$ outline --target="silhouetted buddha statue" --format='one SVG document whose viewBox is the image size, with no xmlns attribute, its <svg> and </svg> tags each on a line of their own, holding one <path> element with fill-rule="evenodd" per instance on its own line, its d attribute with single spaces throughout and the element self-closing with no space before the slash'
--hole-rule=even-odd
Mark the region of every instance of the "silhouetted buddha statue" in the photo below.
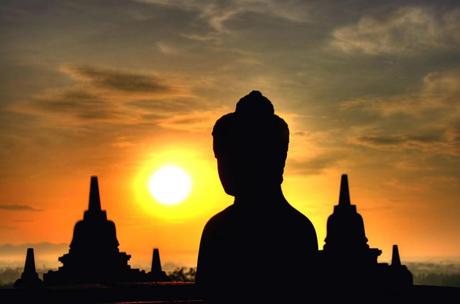
<svg viewBox="0 0 460 304">
<path fill-rule="evenodd" d="M 44 278 L 46 283 L 52 284 L 75 283 L 87 283 L 106 282 L 129 281 L 140 275 L 139 270 L 131 269 L 127 262 L 131 256 L 123 252 L 120 252 L 118 248 L 119 244 L 116 235 L 115 223 L 107 219 L 106 211 L 102 210 L 100 200 L 97 176 L 92 176 L 91 178 L 88 210 L 85 211 L 83 220 L 77 222 L 75 226 L 69 252 L 58 259 L 64 264 L 57 272 L 49 271 Z"/>
<path fill-rule="evenodd" d="M 223 116 L 216 123 L 213 130 L 213 146 L 221 182 L 226 193 L 235 197 L 233 204 L 210 219 L 203 230 L 199 253 L 196 280 L 209 300 L 219 302 L 238 302 L 296 298 L 301 294 L 306 295 L 305 290 L 314 278 L 313 263 L 317 253 L 317 237 L 313 226 L 309 220 L 286 201 L 281 186 L 289 139 L 289 129 L 284 120 L 275 114 L 272 103 L 258 91 L 252 91 L 249 95 L 245 96 L 237 103 L 235 112 Z"/>
</svg>

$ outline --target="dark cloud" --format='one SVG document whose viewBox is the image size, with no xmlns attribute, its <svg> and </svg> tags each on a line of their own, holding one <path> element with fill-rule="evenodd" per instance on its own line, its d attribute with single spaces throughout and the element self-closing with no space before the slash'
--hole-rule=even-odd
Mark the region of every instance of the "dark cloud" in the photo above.
<svg viewBox="0 0 460 304">
<path fill-rule="evenodd" d="M 368 143 L 378 145 L 393 145 L 402 143 L 406 141 L 407 140 L 403 137 L 399 136 L 363 136 L 359 137 L 359 140 L 365 143 Z"/>
<path fill-rule="evenodd" d="M 116 104 L 110 102 L 96 95 L 94 95 L 84 90 L 76 89 L 68 89 L 61 92 L 45 96 L 38 97 L 31 103 L 34 107 L 43 111 L 60 114 L 67 114 L 84 120 L 107 119 L 119 117 L 120 112 L 116 110 Z"/>
<path fill-rule="evenodd" d="M 357 139 L 364 143 L 375 145 L 387 146 L 407 144 L 410 143 L 428 144 L 437 143 L 443 141 L 443 132 L 437 133 L 418 134 L 412 135 L 372 135 L 362 136 Z"/>
<path fill-rule="evenodd" d="M 209 30 L 218 33 L 227 33 L 231 30 L 226 26 L 233 19 L 243 14 L 259 14 L 268 17 L 275 17 L 290 22 L 304 22 L 309 19 L 310 12 L 309 10 L 310 4 L 303 1 L 260 1 L 256 2 L 250 1 L 232 1 L 192 0 L 166 1 L 157 0 L 139 0 L 139 2 L 149 3 L 155 5 L 164 5 L 181 10 L 192 11 L 196 14 L 197 18 L 204 21 L 208 24 Z"/>
<path fill-rule="evenodd" d="M 97 87 L 131 93 L 164 93 L 171 92 L 172 88 L 156 76 L 139 74 L 108 69 L 99 68 L 90 66 L 70 66 L 68 68 L 70 74 L 88 81 Z"/>
<path fill-rule="evenodd" d="M 348 127 L 351 131 L 348 136 L 348 143 L 357 144 L 356 148 L 370 147 L 373 151 L 365 150 L 367 154 L 366 159 L 379 158 L 378 154 L 384 154 L 388 161 L 394 163 L 404 162 L 404 158 L 407 153 L 411 153 L 412 168 L 421 167 L 437 167 L 439 171 L 431 170 L 438 175 L 441 170 L 446 175 L 452 175 L 442 159 L 434 159 L 428 164 L 424 163 L 426 159 L 435 155 L 442 155 L 447 158 L 456 160 L 450 160 L 451 166 L 458 167 L 458 157 L 460 153 L 460 146 L 456 139 L 459 133 L 455 126 L 459 116 L 458 107 L 460 80 L 458 67 L 453 68 L 432 72 L 420 77 L 418 88 L 409 90 L 405 93 L 387 97 L 363 98 L 344 103 L 349 107 L 342 108 L 342 119 L 340 123 Z M 371 153 L 377 153 L 374 157 Z"/>
<path fill-rule="evenodd" d="M 192 124 L 198 123 L 202 121 L 202 118 L 200 117 L 186 117 L 184 118 L 180 118 L 172 120 L 173 123 L 177 125 L 182 125 L 186 126 Z"/>
<path fill-rule="evenodd" d="M 407 140 L 409 141 L 423 143 L 434 143 L 442 141 L 444 138 L 443 133 L 441 132 L 438 133 L 424 134 L 411 135 L 407 136 Z"/>
<path fill-rule="evenodd" d="M 42 211 L 44 210 L 33 207 L 29 205 L 21 204 L 0 204 L 0 210 L 11 211 L 30 211 L 37 212 Z"/>
<path fill-rule="evenodd" d="M 67 85 L 60 89 L 48 90 L 36 95 L 29 103 L 32 110 L 26 108 L 26 112 L 47 117 L 51 114 L 58 122 L 70 117 L 74 120 L 69 120 L 71 128 L 79 128 L 78 134 L 91 133 L 91 129 L 97 129 L 92 133 L 98 133 L 100 129 L 111 129 L 104 134 L 98 134 L 98 138 L 102 136 L 107 139 L 116 134 L 115 142 L 121 136 L 127 136 L 125 132 L 130 132 L 129 138 L 133 134 L 149 133 L 155 131 L 155 127 L 190 130 L 188 123 L 203 123 L 200 113 L 209 109 L 210 104 L 195 97 L 187 85 L 181 84 L 178 90 L 155 77 L 147 76 L 127 71 L 122 72 L 98 67 L 64 65 L 61 71 L 78 82 L 71 85 Z M 61 129 L 68 129 L 71 137 L 74 132 L 64 125 Z M 123 94 L 119 94 L 122 90 Z"/>
</svg>

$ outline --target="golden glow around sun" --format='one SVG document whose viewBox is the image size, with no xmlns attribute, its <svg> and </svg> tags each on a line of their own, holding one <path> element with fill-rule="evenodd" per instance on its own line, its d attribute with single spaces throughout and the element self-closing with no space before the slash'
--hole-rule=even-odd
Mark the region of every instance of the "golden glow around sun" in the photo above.
<svg viewBox="0 0 460 304">
<path fill-rule="evenodd" d="M 158 221 L 179 222 L 186 220 L 198 219 L 202 218 L 206 219 L 227 206 L 231 201 L 222 188 L 217 171 L 214 157 L 212 151 L 201 151 L 201 147 L 191 146 L 187 147 L 181 146 L 169 146 L 161 148 L 152 147 L 151 152 L 146 152 L 139 156 L 139 166 L 132 180 L 133 197 L 143 215 L 151 216 L 157 218 L 150 223 L 158 223 Z M 170 177 L 175 175 L 181 170 L 188 176 L 189 182 L 178 173 L 179 177 Z M 188 192 L 186 191 L 188 182 L 192 189 Z M 172 167 L 178 168 L 178 170 L 164 169 Z M 180 193 L 187 193 L 182 195 L 182 199 L 178 198 Z M 159 184 L 165 183 L 158 187 L 157 178 Z"/>
<path fill-rule="evenodd" d="M 173 205 L 178 204 L 186 199 L 189 195 L 192 189 L 192 182 L 189 174 L 179 167 L 172 165 L 165 165 L 156 171 L 148 180 L 148 189 L 151 194 L 159 203 L 167 205 Z"/>
</svg>

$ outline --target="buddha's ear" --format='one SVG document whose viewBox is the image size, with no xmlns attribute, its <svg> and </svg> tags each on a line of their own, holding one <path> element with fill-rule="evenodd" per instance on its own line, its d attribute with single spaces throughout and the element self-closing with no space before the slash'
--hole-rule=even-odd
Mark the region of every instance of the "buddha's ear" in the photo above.
<svg viewBox="0 0 460 304">
<path fill-rule="evenodd" d="M 235 170 L 236 169 L 230 158 L 226 157 L 217 157 L 218 172 L 220 180 L 225 192 L 230 195 L 234 196 L 237 192 L 237 178 Z"/>
</svg>

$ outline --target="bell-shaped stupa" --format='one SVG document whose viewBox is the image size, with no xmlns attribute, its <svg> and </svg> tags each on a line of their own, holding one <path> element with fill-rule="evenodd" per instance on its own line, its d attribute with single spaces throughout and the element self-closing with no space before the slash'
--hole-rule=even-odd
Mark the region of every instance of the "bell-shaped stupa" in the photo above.
<svg viewBox="0 0 460 304">
<path fill-rule="evenodd" d="M 341 178 L 340 191 L 338 205 L 334 206 L 334 210 L 333 214 L 329 216 L 327 223 L 327 235 L 325 242 L 323 253 L 330 258 L 339 262 L 344 262 L 351 263 L 356 262 L 377 264 L 377 257 L 381 254 L 381 250 L 374 248 L 369 248 L 368 241 L 365 232 L 364 224 L 362 216 L 357 212 L 356 205 L 351 204 L 348 182 L 348 177 L 345 173 Z"/>
<path fill-rule="evenodd" d="M 84 212 L 83 220 L 78 221 L 75 226 L 69 252 L 58 259 L 64 265 L 55 272 L 51 271 L 44 275 L 44 283 L 53 284 L 92 283 L 115 282 L 131 281 L 142 280 L 143 273 L 136 269 L 132 269 L 128 264 L 128 260 L 132 257 L 124 252 L 120 252 L 118 248 L 119 244 L 116 234 L 115 223 L 107 219 L 106 211 L 102 210 L 99 192 L 98 180 L 96 176 L 91 176 L 90 190 L 88 210 Z"/>
<path fill-rule="evenodd" d="M 356 205 L 351 204 L 347 174 L 341 176 L 339 200 L 327 222 L 327 234 L 324 247 L 320 253 L 319 266 L 319 275 L 323 285 L 346 292 L 357 290 L 365 291 L 376 290 L 383 288 L 400 289 L 412 286 L 412 275 L 406 266 L 402 266 L 397 245 L 393 247 L 393 253 L 392 264 L 380 263 L 377 260 L 382 251 L 376 248 L 369 248 L 368 241 L 365 232 L 363 217 L 357 212 Z"/>
</svg>

